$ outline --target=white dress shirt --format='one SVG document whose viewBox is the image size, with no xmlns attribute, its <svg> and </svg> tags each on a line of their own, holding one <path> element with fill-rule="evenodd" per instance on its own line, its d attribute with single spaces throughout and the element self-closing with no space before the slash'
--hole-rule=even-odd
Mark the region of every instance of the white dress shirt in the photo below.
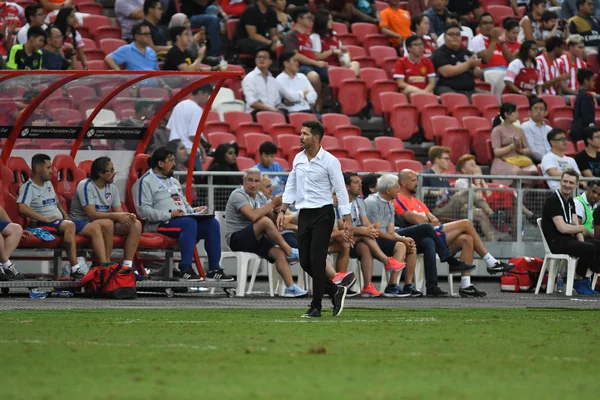
<svg viewBox="0 0 600 400">
<path fill-rule="evenodd" d="M 187 99 L 176 105 L 167 124 L 167 128 L 169 131 L 169 141 L 180 139 L 188 151 L 192 148 L 193 143 L 192 141 L 196 133 L 203 111 L 203 109 L 194 101 L 190 99 Z"/>
<path fill-rule="evenodd" d="M 257 66 L 256 68 L 247 74 L 242 81 L 242 87 L 245 98 L 247 111 L 253 111 L 251 105 L 257 101 L 259 101 L 267 106 L 275 108 L 282 103 L 282 101 L 277 82 L 270 72 L 267 72 L 266 78 Z"/>
<path fill-rule="evenodd" d="M 551 147 L 547 139 L 547 134 L 553 129 L 542 121 L 541 126 L 531 119 L 521 124 L 523 130 L 530 149 L 531 149 L 531 155 L 537 160 L 541 161 L 544 156 L 551 152 Z"/>
<path fill-rule="evenodd" d="M 281 72 L 276 79 L 281 97 L 292 104 L 286 108 L 291 112 L 296 112 L 310 110 L 312 105 L 314 105 L 317 99 L 317 94 L 307 77 L 302 73 L 295 73 L 294 77 L 289 76 L 286 72 Z M 308 93 L 304 97 L 303 90 L 308 88 Z"/>
<path fill-rule="evenodd" d="M 339 160 L 321 147 L 316 156 L 309 162 L 304 150 L 297 154 L 293 162 L 293 166 L 287 182 L 283 196 L 283 203 L 290 204 L 294 203 L 297 210 L 318 208 L 333 204 L 332 193 L 336 193 L 338 200 L 338 206 L 343 216 L 350 214 L 351 208 Z"/>
</svg>

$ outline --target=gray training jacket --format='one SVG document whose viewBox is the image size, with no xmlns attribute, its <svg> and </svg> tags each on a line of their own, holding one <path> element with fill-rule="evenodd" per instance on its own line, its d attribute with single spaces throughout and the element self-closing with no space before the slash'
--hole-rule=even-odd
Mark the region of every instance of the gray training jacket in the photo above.
<svg viewBox="0 0 600 400">
<path fill-rule="evenodd" d="M 171 220 L 171 210 L 180 209 L 187 213 L 193 213 L 193 208 L 188 204 L 178 180 L 174 178 L 168 178 L 164 175 L 156 174 L 150 169 L 132 186 L 132 193 L 135 205 L 139 218 L 145 221 L 144 231 L 149 232 L 155 232 L 160 223 Z"/>
</svg>

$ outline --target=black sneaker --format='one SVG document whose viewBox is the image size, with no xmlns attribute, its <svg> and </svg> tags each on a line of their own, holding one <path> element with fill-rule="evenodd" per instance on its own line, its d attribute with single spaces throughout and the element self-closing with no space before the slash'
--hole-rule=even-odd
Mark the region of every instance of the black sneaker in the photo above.
<svg viewBox="0 0 600 400">
<path fill-rule="evenodd" d="M 183 281 L 202 281 L 203 279 L 202 277 L 195 272 L 193 268 L 189 267 L 187 268 L 180 269 L 182 268 L 180 268 L 178 280 Z"/>
<path fill-rule="evenodd" d="M 466 288 L 460 288 L 459 291 L 459 295 L 462 297 L 484 297 L 486 296 L 486 292 L 482 291 L 479 290 L 472 285 Z"/>
<path fill-rule="evenodd" d="M 404 292 L 408 292 L 410 293 L 410 297 L 423 297 L 423 293 L 416 289 L 414 285 L 410 284 L 411 285 L 405 285 L 403 289 Z"/>
<path fill-rule="evenodd" d="M 345 298 L 347 293 L 347 289 L 346 287 L 342 287 L 340 286 L 335 294 L 332 299 L 333 309 L 333 315 L 334 317 L 338 316 L 342 313 L 344 305 Z"/>
<path fill-rule="evenodd" d="M 358 295 L 359 293 L 359 292 L 348 289 L 346 295 L 346 297 L 354 297 Z"/>
<path fill-rule="evenodd" d="M 12 280 L 24 280 L 24 276 L 15 268 L 14 264 L 12 264 L 8 267 L 3 267 L 4 272 L 9 279 Z"/>
<path fill-rule="evenodd" d="M 311 307 L 300 317 L 305 318 L 320 318 L 321 316 L 321 311 L 315 308 Z"/>
<path fill-rule="evenodd" d="M 492 275 L 496 275 L 494 274 L 499 273 L 506 272 L 511 270 L 516 266 L 513 264 L 509 264 L 504 262 L 498 261 L 497 261 L 495 265 L 491 267 L 489 265 L 487 268 L 488 273 Z"/>
<path fill-rule="evenodd" d="M 76 280 L 80 280 L 86 275 L 82 272 L 82 268 L 81 267 L 77 269 L 77 271 L 71 273 L 70 277 Z"/>
<path fill-rule="evenodd" d="M 443 291 L 439 286 L 437 286 L 435 287 L 430 289 L 429 287 L 427 290 L 427 296 L 430 297 L 447 297 L 448 295 L 448 293 Z"/>
<path fill-rule="evenodd" d="M 449 265 L 449 274 L 468 272 L 473 270 L 477 267 L 475 265 L 467 264 L 461 261 L 458 262 L 460 263 L 453 265 Z"/>
<path fill-rule="evenodd" d="M 1 266 L 0 268 L 0 281 L 7 281 L 11 280 L 9 278 L 4 271 L 4 270 Z"/>
<path fill-rule="evenodd" d="M 234 281 L 234 277 L 225 274 L 223 270 L 219 268 L 220 269 L 213 270 L 208 272 L 206 276 L 206 280 L 209 281 Z"/>
</svg>

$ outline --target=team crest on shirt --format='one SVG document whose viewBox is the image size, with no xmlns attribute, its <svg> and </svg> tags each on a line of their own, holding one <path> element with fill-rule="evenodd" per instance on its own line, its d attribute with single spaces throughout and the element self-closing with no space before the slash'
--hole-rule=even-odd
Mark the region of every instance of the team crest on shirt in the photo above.
<svg viewBox="0 0 600 400">
<path fill-rule="evenodd" d="M 420 73 L 424 75 L 425 74 L 427 73 L 427 68 L 424 66 L 422 66 L 420 70 Z"/>
<path fill-rule="evenodd" d="M 113 201 L 112 200 L 112 193 L 105 193 L 105 199 L 109 202 Z"/>
</svg>

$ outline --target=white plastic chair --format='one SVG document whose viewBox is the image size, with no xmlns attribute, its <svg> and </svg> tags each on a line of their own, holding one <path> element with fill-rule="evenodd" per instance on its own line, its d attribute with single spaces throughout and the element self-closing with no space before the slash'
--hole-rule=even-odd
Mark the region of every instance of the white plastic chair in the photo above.
<svg viewBox="0 0 600 400">
<path fill-rule="evenodd" d="M 253 274 L 255 276 L 262 258 L 255 254 L 247 252 L 235 252 L 230 249 L 225 239 L 226 226 L 225 213 L 221 211 L 215 212 L 215 216 L 220 225 L 222 253 L 221 260 L 228 258 L 235 258 L 237 262 L 237 285 L 236 296 L 243 297 L 245 293 L 248 270 L 249 266 L 254 267 Z"/>
<path fill-rule="evenodd" d="M 575 271 L 578 258 L 570 256 L 566 254 L 555 254 L 551 252 L 548 245 L 542 230 L 541 218 L 537 218 L 537 222 L 542 238 L 545 251 L 545 255 L 543 265 L 538 280 L 535 292 L 538 295 L 546 270 L 548 270 L 548 279 L 546 293 L 550 294 L 553 293 L 555 279 L 557 275 L 558 268 L 563 261 L 567 261 L 567 281 L 565 287 L 565 296 L 572 296 Z M 594 287 L 597 277 L 595 275 L 594 280 Z"/>
<path fill-rule="evenodd" d="M 496 96 L 500 102 L 501 100 L 502 93 L 505 87 L 504 78 L 507 71 L 497 70 L 489 70 L 484 72 L 484 81 L 490 83 L 492 90 L 492 94 Z"/>
<path fill-rule="evenodd" d="M 92 122 L 94 127 L 103 126 L 114 126 L 117 122 L 116 113 L 111 110 L 105 109 L 101 109 Z M 91 108 L 86 111 L 86 117 L 88 117 L 93 111 Z"/>
<path fill-rule="evenodd" d="M 251 279 L 246 294 L 259 293 L 257 292 L 253 292 L 253 289 L 257 274 L 259 270 L 261 265 L 266 265 L 269 285 L 269 293 L 270 297 L 274 297 L 275 292 L 274 290 L 274 284 L 273 280 L 274 270 L 276 274 L 276 268 L 274 264 L 267 262 L 269 261 L 261 258 L 261 261 L 253 266 Z M 282 289 L 280 295 L 282 295 L 286 285 L 281 284 Z M 279 276 L 279 280 L 283 281 Z M 275 290 L 280 290 L 277 287 Z M 279 287 L 279 282 L 277 286 Z"/>
<path fill-rule="evenodd" d="M 230 111 L 245 111 L 245 102 L 240 100 L 236 100 L 234 93 L 231 89 L 227 88 L 221 88 L 218 93 L 213 102 L 212 110 L 218 112 L 221 121 L 224 121 L 224 113 Z"/>
</svg>

